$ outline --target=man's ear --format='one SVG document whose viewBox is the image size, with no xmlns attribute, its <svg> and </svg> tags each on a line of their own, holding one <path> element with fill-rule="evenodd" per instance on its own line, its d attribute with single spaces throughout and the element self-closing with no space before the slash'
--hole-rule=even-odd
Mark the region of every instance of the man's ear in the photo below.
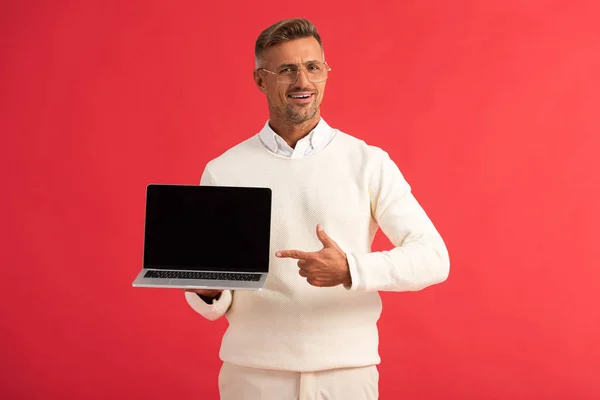
<svg viewBox="0 0 600 400">
<path fill-rule="evenodd" d="M 267 89 L 266 87 L 266 83 L 263 76 L 260 72 L 260 71 L 255 70 L 253 71 L 254 79 L 255 83 L 260 91 L 264 93 L 266 93 Z"/>
</svg>

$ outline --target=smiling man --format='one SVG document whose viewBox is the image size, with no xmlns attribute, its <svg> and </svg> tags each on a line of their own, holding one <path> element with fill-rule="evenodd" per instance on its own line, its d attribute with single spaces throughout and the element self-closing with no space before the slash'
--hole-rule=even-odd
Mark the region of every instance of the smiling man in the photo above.
<svg viewBox="0 0 600 400">
<path fill-rule="evenodd" d="M 410 186 L 386 152 L 329 126 L 321 116 L 320 108 L 331 69 L 326 62 L 320 36 L 311 22 L 298 18 L 278 22 L 264 30 L 256 40 L 254 82 L 267 99 L 269 118 L 261 131 L 208 163 L 201 177 L 201 185 L 270 187 L 273 192 L 273 204 L 270 272 L 262 291 L 232 291 L 188 290 L 185 294 L 190 307 L 211 321 L 226 315 L 229 325 L 221 344 L 220 357 L 223 362 L 219 376 L 219 391 L 223 400 L 258 399 L 296 400 L 323 399 L 364 400 L 377 399 L 379 377 L 377 366 L 380 362 L 377 323 L 382 310 L 380 291 L 417 291 L 445 280 L 449 272 L 449 257 L 444 242 L 429 218 L 412 194 Z M 395 246 L 388 251 L 371 253 L 371 244 L 379 227 Z"/>
<path fill-rule="evenodd" d="M 273 131 L 293 142 L 304 136 L 318 124 L 320 117 L 320 105 L 322 100 L 329 67 L 323 60 L 324 56 L 319 39 L 313 36 L 282 42 L 276 46 L 272 45 L 268 50 L 259 53 L 257 60 L 258 67 L 254 73 L 255 80 L 260 90 L 266 94 L 270 116 L 270 125 Z M 261 65 L 272 66 L 272 71 Z"/>
</svg>

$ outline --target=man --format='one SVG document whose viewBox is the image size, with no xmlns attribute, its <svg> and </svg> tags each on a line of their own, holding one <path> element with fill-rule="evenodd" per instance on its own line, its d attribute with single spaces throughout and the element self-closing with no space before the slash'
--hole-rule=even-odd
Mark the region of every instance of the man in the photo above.
<svg viewBox="0 0 600 400">
<path fill-rule="evenodd" d="M 378 398 L 378 338 L 377 323 L 382 307 L 378 291 L 415 291 L 446 280 L 449 270 L 449 258 L 444 242 L 428 217 L 411 193 L 410 187 L 395 164 L 384 151 L 329 126 L 319 113 L 330 68 L 325 60 L 320 36 L 313 24 L 303 18 L 279 21 L 261 33 L 256 42 L 254 80 L 259 90 L 265 94 L 269 110 L 269 119 L 259 134 L 237 145 L 207 164 L 201 178 L 201 185 L 248 186 L 270 187 L 273 192 L 271 248 L 276 252 L 271 259 L 270 274 L 262 291 L 234 291 L 188 290 L 185 295 L 190 306 L 211 321 L 226 315 L 229 325 L 223 338 L 220 353 L 223 363 L 219 377 L 220 398 L 227 400 L 254 399 L 300 400 L 317 399 L 367 400 Z M 396 247 L 386 252 L 370 252 L 370 246 L 379 227 Z"/>
</svg>

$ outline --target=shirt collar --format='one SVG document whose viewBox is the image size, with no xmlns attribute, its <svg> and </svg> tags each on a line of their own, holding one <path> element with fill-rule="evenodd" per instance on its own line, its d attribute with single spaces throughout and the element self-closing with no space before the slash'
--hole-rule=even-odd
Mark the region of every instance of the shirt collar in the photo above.
<svg viewBox="0 0 600 400">
<path fill-rule="evenodd" d="M 322 117 L 317 125 L 305 138 L 308 138 L 312 147 L 317 148 L 325 146 L 328 142 L 331 136 L 331 128 Z M 259 136 L 261 140 L 270 151 L 276 153 L 279 148 L 278 140 L 279 141 L 284 144 L 286 142 L 271 128 L 268 120 L 260 132 Z"/>
</svg>

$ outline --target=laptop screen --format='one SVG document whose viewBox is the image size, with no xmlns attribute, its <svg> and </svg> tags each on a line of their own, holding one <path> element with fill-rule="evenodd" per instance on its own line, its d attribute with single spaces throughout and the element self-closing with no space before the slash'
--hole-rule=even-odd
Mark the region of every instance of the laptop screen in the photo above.
<svg viewBox="0 0 600 400">
<path fill-rule="evenodd" d="M 271 189 L 265 188 L 164 185 L 151 184 L 147 187 L 144 256 L 144 268 L 246 272 L 267 272 L 270 259 Z"/>
</svg>

